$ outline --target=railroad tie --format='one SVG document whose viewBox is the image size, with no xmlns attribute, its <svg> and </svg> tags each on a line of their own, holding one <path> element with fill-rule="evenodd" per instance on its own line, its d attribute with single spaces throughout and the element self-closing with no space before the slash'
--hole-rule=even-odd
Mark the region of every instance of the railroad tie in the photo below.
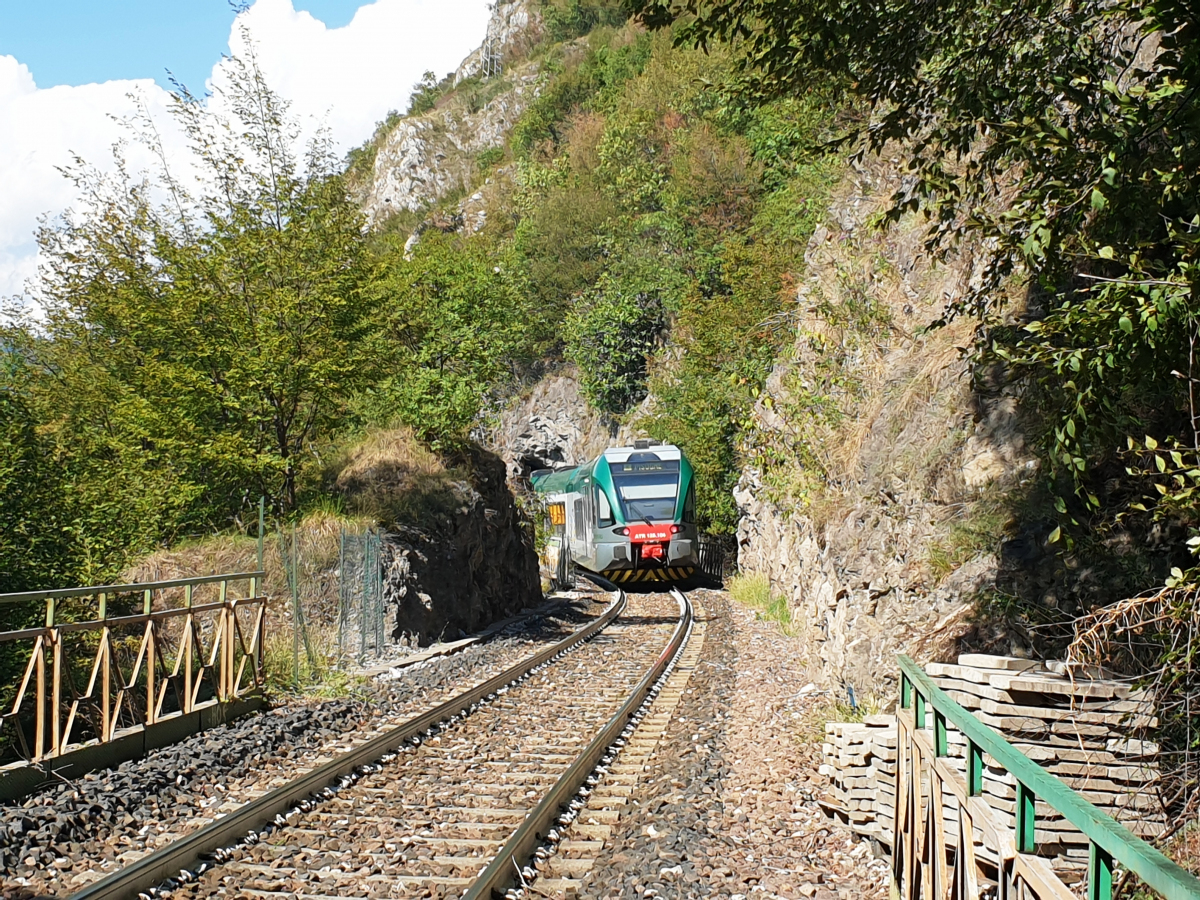
<svg viewBox="0 0 1200 900">
<path fill-rule="evenodd" d="M 582 881 L 602 856 L 624 808 L 649 770 L 651 760 L 672 719 L 702 652 L 706 630 L 702 606 L 693 598 L 695 617 L 692 635 L 674 670 L 637 729 L 626 742 L 615 762 L 608 767 L 608 773 L 593 788 L 588 804 L 567 829 L 554 854 L 537 864 L 539 877 L 535 884 L 539 896 L 559 898 L 579 898 Z"/>
</svg>

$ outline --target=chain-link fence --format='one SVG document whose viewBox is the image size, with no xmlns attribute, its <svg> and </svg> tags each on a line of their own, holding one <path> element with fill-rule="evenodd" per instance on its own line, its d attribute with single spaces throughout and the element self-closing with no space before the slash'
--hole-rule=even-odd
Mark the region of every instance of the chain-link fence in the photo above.
<svg viewBox="0 0 1200 900">
<path fill-rule="evenodd" d="M 318 679 L 328 668 L 344 669 L 376 660 L 386 655 L 392 643 L 383 587 L 383 544 L 381 534 L 373 529 L 352 529 L 341 524 L 320 526 L 310 522 L 303 526 L 276 527 L 276 543 L 286 594 L 276 608 L 291 633 L 277 636 L 268 649 L 273 675 L 298 685 Z"/>
<path fill-rule="evenodd" d="M 382 541 L 379 533 L 372 528 L 356 534 L 342 529 L 339 557 L 339 603 L 337 639 L 340 659 L 355 659 L 360 665 L 368 659 L 382 655 L 389 642 L 383 587 Z"/>
</svg>

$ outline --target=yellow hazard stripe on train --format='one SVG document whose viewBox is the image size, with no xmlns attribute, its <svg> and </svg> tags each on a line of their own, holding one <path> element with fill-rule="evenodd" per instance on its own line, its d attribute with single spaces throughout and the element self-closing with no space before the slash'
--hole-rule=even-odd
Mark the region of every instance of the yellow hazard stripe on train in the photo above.
<svg viewBox="0 0 1200 900">
<path fill-rule="evenodd" d="M 609 570 L 601 573 L 605 578 L 616 583 L 655 582 L 669 582 L 685 580 L 694 573 L 694 567 L 672 567 L 663 569 L 627 569 Z"/>
</svg>

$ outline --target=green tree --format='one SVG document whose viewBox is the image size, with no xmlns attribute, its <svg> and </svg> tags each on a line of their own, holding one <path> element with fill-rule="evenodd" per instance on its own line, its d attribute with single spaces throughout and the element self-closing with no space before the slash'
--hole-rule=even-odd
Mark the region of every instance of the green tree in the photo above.
<svg viewBox="0 0 1200 900">
<path fill-rule="evenodd" d="M 514 366 L 529 359 L 536 334 L 528 325 L 531 313 L 520 290 L 510 254 L 495 253 L 483 237 L 463 238 L 427 231 L 408 259 L 394 241 L 375 289 L 380 308 L 386 311 L 376 345 L 378 357 L 386 361 L 389 373 L 364 396 L 363 409 L 367 419 L 379 422 L 399 421 L 412 427 L 421 439 L 449 447 L 465 439 L 496 384 L 514 375 Z"/>
<path fill-rule="evenodd" d="M 611 414 L 622 414 L 647 396 L 646 382 L 650 357 L 665 335 L 669 310 L 677 308 L 684 279 L 681 273 L 672 268 L 670 257 L 634 251 L 601 275 L 594 288 L 577 301 L 565 323 L 566 355 L 577 365 L 584 394 L 594 407 Z"/>
<path fill-rule="evenodd" d="M 1109 511 L 1137 512 L 1128 502 L 1142 494 L 1165 498 L 1168 514 L 1200 525 L 1200 444 L 1191 421 L 1196 412 L 1190 381 L 1173 373 L 1193 373 L 1197 327 L 1193 314 L 1200 218 L 1200 36 L 1193 8 L 1177 0 L 1060 3 L 1055 0 L 971 0 L 915 5 L 897 0 L 742 0 L 710 5 L 688 0 L 645 0 L 638 5 L 643 21 L 659 27 L 674 23 L 679 42 L 703 46 L 730 40 L 741 52 L 741 88 L 755 99 L 802 95 L 819 83 L 859 98 L 866 113 L 846 136 L 864 149 L 906 153 L 910 176 L 893 199 L 892 217 L 920 209 L 930 218 L 929 249 L 950 253 L 967 237 L 993 250 L 972 289 L 952 303 L 947 315 L 973 314 L 982 321 L 977 349 L 984 358 L 1001 359 L 1024 380 L 1044 426 L 1042 441 L 1051 470 L 1067 485 L 1058 506 L 1090 515 L 1101 507 L 1106 466 L 1128 466 Z M 1014 277 L 1028 286 L 1027 325 L 1006 323 L 1004 306 Z M 1135 457 L 1119 462 L 1128 435 L 1136 439 Z"/>
<path fill-rule="evenodd" d="M 189 138 L 200 185 L 192 191 L 170 171 L 152 132 L 148 143 L 164 162 L 155 182 L 134 180 L 120 163 L 116 178 L 104 178 L 80 162 L 70 173 L 86 206 L 41 230 L 39 238 L 44 260 L 43 297 L 48 338 L 40 347 L 39 403 L 66 453 L 77 440 L 82 478 L 144 478 L 143 490 L 177 527 L 222 525 L 265 493 L 281 511 L 296 508 L 302 470 L 316 459 L 311 449 L 344 421 L 351 398 L 372 380 L 372 362 L 364 347 L 373 322 L 361 214 L 345 194 L 327 136 L 317 136 L 303 161 L 293 153 L 297 132 L 284 102 L 268 87 L 253 59 L 231 61 L 232 76 L 207 106 L 183 91 L 173 97 L 173 111 Z"/>
<path fill-rule="evenodd" d="M 0 387 L 0 521 L 5 525 L 0 530 L 0 593 L 30 590 L 59 583 L 64 575 L 64 565 L 69 537 L 63 522 L 64 512 L 61 477 L 45 441 L 37 434 L 35 417 L 21 395 L 13 389 L 14 379 L 9 371 L 6 385 Z"/>
</svg>

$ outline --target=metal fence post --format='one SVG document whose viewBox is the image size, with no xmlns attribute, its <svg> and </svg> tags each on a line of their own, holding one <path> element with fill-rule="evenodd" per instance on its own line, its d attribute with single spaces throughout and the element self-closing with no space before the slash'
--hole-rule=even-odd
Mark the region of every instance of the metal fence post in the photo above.
<svg viewBox="0 0 1200 900">
<path fill-rule="evenodd" d="M 101 670 L 101 684 L 102 690 L 101 713 L 102 720 L 101 731 L 101 741 L 107 741 L 111 739 L 110 699 L 111 685 L 111 632 L 107 622 L 107 594 L 102 592 L 99 596 L 99 618 L 104 623 L 101 630 L 99 654 L 104 658 L 98 660 Z"/>
<path fill-rule="evenodd" d="M 56 624 L 56 604 L 53 598 L 49 602 L 47 613 L 47 626 L 52 649 L 52 678 L 51 701 L 51 745 L 50 749 L 51 755 L 58 755 L 61 751 L 60 741 L 61 733 L 62 666 L 63 662 L 61 636 L 53 629 Z"/>
<path fill-rule="evenodd" d="M 222 643 L 219 656 L 219 669 L 217 675 L 217 685 L 218 697 L 223 701 L 227 701 L 234 695 L 235 689 L 232 683 L 233 671 L 233 651 L 234 631 L 228 594 L 228 581 L 221 581 L 219 588 L 219 596 L 221 607 L 219 621 L 220 639 Z"/>
<path fill-rule="evenodd" d="M 295 527 L 292 528 L 290 548 L 287 552 L 288 563 L 287 568 L 289 584 L 292 596 L 293 607 L 292 612 L 293 640 L 293 671 L 294 683 L 297 687 L 300 682 L 299 648 L 300 636 L 300 605 L 298 587 L 298 578 L 296 552 L 296 540 Z"/>
<path fill-rule="evenodd" d="M 337 630 L 337 644 L 338 664 L 339 668 L 343 665 L 345 652 L 344 648 L 346 607 L 345 598 L 346 574 L 346 532 L 344 527 L 340 529 L 339 542 L 338 591 Z"/>
<path fill-rule="evenodd" d="M 193 631 L 195 627 L 195 617 L 192 611 L 193 603 L 193 585 L 185 585 L 185 608 L 189 611 L 186 615 L 183 636 L 185 647 L 180 648 L 183 654 L 184 666 L 184 681 L 185 687 L 182 708 L 183 714 L 188 714 L 192 711 L 193 663 Z"/>
<path fill-rule="evenodd" d="M 157 661 L 157 652 L 155 634 L 155 623 L 150 616 L 152 609 L 152 589 L 145 589 L 143 596 L 143 614 L 147 617 L 143 640 L 146 671 L 146 709 L 145 720 L 149 725 L 157 721 L 156 685 Z"/>
</svg>

